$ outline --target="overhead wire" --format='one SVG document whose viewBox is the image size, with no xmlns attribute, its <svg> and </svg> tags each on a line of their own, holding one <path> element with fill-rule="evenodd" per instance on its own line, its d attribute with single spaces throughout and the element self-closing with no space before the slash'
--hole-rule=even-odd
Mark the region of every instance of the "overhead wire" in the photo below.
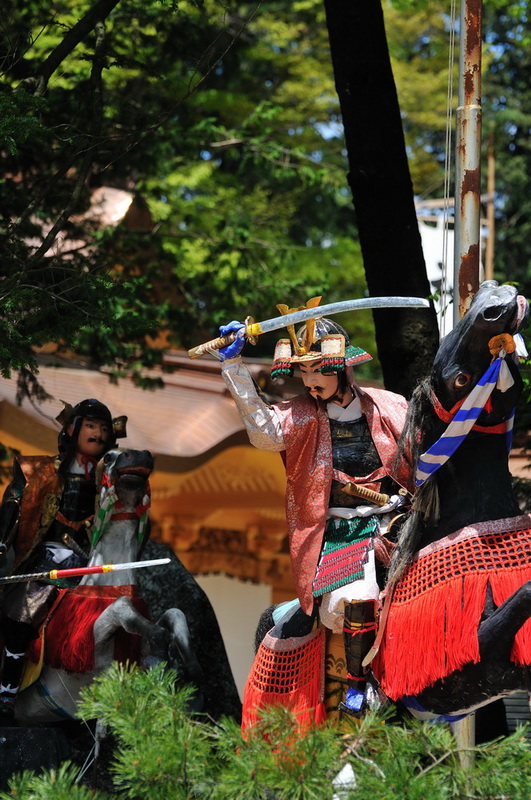
<svg viewBox="0 0 531 800">
<path fill-rule="evenodd" d="M 446 111 L 445 141 L 444 182 L 443 197 L 443 234 L 441 267 L 442 271 L 441 279 L 439 313 L 439 328 L 443 336 L 447 332 L 446 325 L 449 318 L 451 322 L 451 314 L 447 314 L 453 301 L 452 292 L 448 285 L 448 254 L 450 211 L 451 168 L 453 155 L 452 142 L 453 115 L 454 75 L 456 26 L 456 0 L 451 0 L 449 30 L 448 73 L 447 88 Z M 455 204 L 454 206 L 454 220 L 455 218 Z"/>
</svg>

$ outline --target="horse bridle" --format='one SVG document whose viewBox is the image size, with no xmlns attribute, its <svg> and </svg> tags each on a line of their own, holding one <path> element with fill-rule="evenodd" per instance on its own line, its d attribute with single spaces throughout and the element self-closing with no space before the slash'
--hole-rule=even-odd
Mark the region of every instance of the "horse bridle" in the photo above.
<svg viewBox="0 0 531 800">
<path fill-rule="evenodd" d="M 433 388 L 431 394 L 431 400 L 432 406 L 438 418 L 442 421 L 447 424 L 451 423 L 458 411 L 468 396 L 468 394 L 455 403 L 453 407 L 448 411 L 443 407 Z M 506 423 L 502 422 L 495 425 L 489 426 L 484 426 L 476 424 L 472 425 L 472 430 L 485 433 L 504 434 L 506 431 Z M 491 399 L 490 396 L 483 409 L 489 411 L 491 407 Z"/>
</svg>

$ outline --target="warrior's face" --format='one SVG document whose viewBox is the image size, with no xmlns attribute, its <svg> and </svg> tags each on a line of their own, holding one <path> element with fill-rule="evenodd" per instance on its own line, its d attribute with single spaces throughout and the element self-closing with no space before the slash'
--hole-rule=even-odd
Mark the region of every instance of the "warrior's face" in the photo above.
<svg viewBox="0 0 531 800">
<path fill-rule="evenodd" d="M 347 405 L 352 399 L 352 393 L 348 390 L 348 396 L 341 391 L 339 378 L 337 373 L 327 374 L 323 374 L 319 370 L 322 361 L 315 361 L 317 362 L 303 363 L 299 364 L 302 379 L 307 391 L 309 395 L 324 402 L 334 402 L 340 405 Z"/>
<path fill-rule="evenodd" d="M 109 439 L 110 433 L 109 425 L 103 420 L 83 418 L 78 436 L 76 450 L 78 455 L 82 455 L 98 459 L 102 456 L 105 446 Z"/>
</svg>

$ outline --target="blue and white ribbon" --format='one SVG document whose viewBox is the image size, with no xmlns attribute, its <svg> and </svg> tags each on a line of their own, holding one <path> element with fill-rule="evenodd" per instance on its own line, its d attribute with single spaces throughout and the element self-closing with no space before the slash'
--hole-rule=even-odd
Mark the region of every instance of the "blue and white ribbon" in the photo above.
<svg viewBox="0 0 531 800">
<path fill-rule="evenodd" d="M 504 392 L 514 384 L 514 380 L 504 359 L 505 353 L 502 349 L 498 358 L 493 361 L 485 373 L 467 397 L 442 435 L 427 451 L 420 456 L 417 467 L 415 483 L 417 487 L 421 485 L 443 465 L 453 454 L 469 433 L 484 407 L 493 390 L 497 386 L 500 391 Z M 506 443 L 509 451 L 511 445 L 514 414 L 514 408 L 506 421 Z"/>
</svg>

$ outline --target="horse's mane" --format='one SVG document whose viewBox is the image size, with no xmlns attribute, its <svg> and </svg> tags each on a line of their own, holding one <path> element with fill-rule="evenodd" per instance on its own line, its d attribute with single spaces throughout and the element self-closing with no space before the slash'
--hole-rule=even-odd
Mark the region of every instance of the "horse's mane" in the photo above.
<svg viewBox="0 0 531 800">
<path fill-rule="evenodd" d="M 390 566 L 388 580 L 395 581 L 402 575 L 416 551 L 426 526 L 436 524 L 440 516 L 439 497 L 436 475 L 426 480 L 415 492 L 410 514 L 400 533 Z M 417 386 L 410 401 L 403 430 L 398 445 L 398 459 L 406 458 L 411 464 L 414 475 L 420 455 L 437 439 L 440 423 L 433 410 L 431 385 L 430 378 L 426 378 Z"/>
</svg>

